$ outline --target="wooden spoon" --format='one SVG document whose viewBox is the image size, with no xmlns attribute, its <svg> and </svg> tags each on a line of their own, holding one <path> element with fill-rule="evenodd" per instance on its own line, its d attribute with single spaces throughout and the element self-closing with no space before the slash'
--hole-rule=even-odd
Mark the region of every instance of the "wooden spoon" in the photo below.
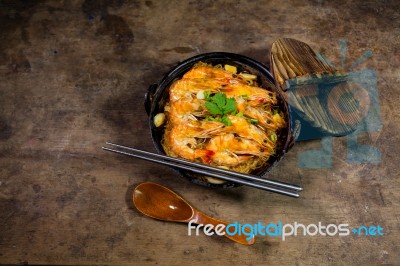
<svg viewBox="0 0 400 266">
<path fill-rule="evenodd" d="M 193 208 L 190 204 L 177 194 L 171 190 L 161 185 L 150 182 L 145 182 L 136 186 L 133 193 L 133 202 L 136 208 L 142 213 L 150 217 L 161 220 L 168 221 L 187 223 L 192 220 L 193 224 L 201 225 L 212 224 L 214 229 L 218 224 L 222 224 L 226 227 L 229 223 L 213 218 L 200 211 Z M 249 245 L 254 244 L 255 238 L 253 234 L 250 240 L 246 240 L 247 236 L 243 234 L 236 234 L 232 236 L 229 235 L 225 232 L 224 236 L 234 241 L 244 245 Z"/>
</svg>

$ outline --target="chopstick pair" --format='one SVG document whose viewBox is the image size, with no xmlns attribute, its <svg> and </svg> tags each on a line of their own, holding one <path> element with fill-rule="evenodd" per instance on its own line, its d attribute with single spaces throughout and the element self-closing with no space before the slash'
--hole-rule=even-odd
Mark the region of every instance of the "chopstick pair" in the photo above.
<svg viewBox="0 0 400 266">
<path fill-rule="evenodd" d="M 255 176 L 227 170 L 202 164 L 200 164 L 176 158 L 140 150 L 108 142 L 106 144 L 123 150 L 114 149 L 106 147 L 102 147 L 104 150 L 126 155 L 145 160 L 161 164 L 166 165 L 204 175 L 248 186 L 292 197 L 299 197 L 298 192 L 303 190 L 300 186 L 294 185 L 277 181 L 262 178 Z"/>
</svg>

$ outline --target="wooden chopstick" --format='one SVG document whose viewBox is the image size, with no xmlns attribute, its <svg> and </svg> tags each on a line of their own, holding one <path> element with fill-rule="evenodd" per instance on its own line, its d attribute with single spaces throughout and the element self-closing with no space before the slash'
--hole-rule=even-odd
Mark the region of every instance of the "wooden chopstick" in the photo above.
<svg viewBox="0 0 400 266">
<path fill-rule="evenodd" d="M 298 191 L 303 190 L 299 186 L 271 180 L 257 177 L 258 176 L 249 175 L 214 167 L 196 163 L 180 159 L 158 154 L 148 152 L 112 143 L 108 142 L 106 144 L 122 149 L 132 151 L 130 152 L 108 148 L 109 147 L 101 147 L 105 150 L 138 158 L 149 161 L 178 168 L 228 181 L 277 193 L 298 198 L 299 196 Z"/>
</svg>

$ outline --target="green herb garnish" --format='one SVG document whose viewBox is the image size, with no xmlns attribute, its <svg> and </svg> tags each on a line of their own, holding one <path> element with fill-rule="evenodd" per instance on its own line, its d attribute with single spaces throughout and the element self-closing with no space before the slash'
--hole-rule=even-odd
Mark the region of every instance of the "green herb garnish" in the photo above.
<svg viewBox="0 0 400 266">
<path fill-rule="evenodd" d="M 207 116 L 204 120 L 206 121 L 210 121 L 219 122 L 223 123 L 228 126 L 232 125 L 232 124 L 228 117 L 226 116 L 221 116 L 223 117 L 218 116 L 218 117 Z"/>
<path fill-rule="evenodd" d="M 210 97 L 211 93 L 210 91 L 206 91 L 205 93 L 204 91 L 204 96 L 207 101 Z"/>
<path fill-rule="evenodd" d="M 205 97 L 206 101 L 205 105 L 207 109 L 213 116 L 214 117 L 210 117 L 206 118 L 206 120 L 211 121 L 216 121 L 221 122 L 228 126 L 231 125 L 231 122 L 227 116 L 229 114 L 235 114 L 236 112 L 236 100 L 233 98 L 227 98 L 225 94 L 220 92 L 212 96 L 211 97 L 208 93 Z"/>
</svg>

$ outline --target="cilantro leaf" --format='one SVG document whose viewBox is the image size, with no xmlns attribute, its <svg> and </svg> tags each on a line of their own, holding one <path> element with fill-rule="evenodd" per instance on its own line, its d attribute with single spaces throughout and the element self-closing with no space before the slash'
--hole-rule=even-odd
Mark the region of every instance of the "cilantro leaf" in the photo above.
<svg viewBox="0 0 400 266">
<path fill-rule="evenodd" d="M 233 98 L 228 98 L 227 100 L 226 98 L 226 103 L 224 109 L 224 114 L 235 113 L 236 111 L 236 100 Z"/>
<path fill-rule="evenodd" d="M 208 110 L 211 114 L 216 115 L 223 115 L 223 112 L 222 111 L 215 103 L 211 102 L 206 102 L 205 105 Z"/>
<path fill-rule="evenodd" d="M 212 102 L 213 102 L 222 110 L 226 104 L 226 95 L 223 93 L 219 93 L 215 94 L 212 98 Z"/>
<path fill-rule="evenodd" d="M 236 114 L 237 111 L 236 106 L 236 102 L 235 98 L 227 98 L 225 93 L 223 93 L 219 92 L 212 96 L 211 95 L 207 93 L 205 96 L 206 101 L 205 105 L 207 109 L 213 116 L 206 117 L 207 121 L 216 121 L 221 122 L 230 127 L 231 123 L 231 122 L 227 116 L 229 114 Z"/>
<path fill-rule="evenodd" d="M 228 126 L 232 125 L 231 121 L 229 119 L 227 116 L 222 116 L 221 118 L 221 122 Z"/>
</svg>

